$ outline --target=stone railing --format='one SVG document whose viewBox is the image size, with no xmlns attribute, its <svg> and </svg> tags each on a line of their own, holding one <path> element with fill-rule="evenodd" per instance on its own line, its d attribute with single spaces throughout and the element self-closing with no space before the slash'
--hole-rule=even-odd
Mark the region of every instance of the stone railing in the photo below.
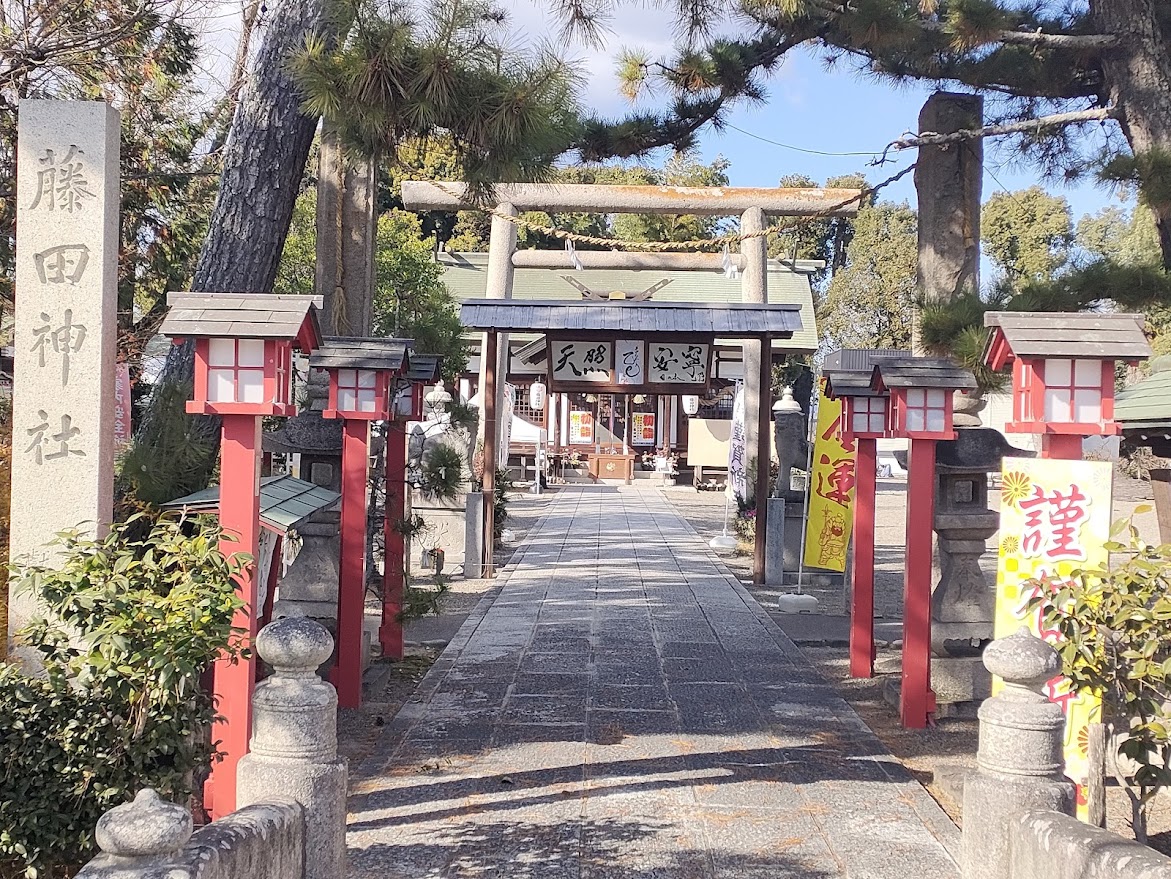
<svg viewBox="0 0 1171 879">
<path fill-rule="evenodd" d="M 258 655 L 272 666 L 275 673 L 257 686 L 253 699 L 254 725 L 249 754 L 240 761 L 237 773 L 238 810 L 194 832 L 189 809 L 161 800 L 152 789 L 141 790 L 133 802 L 110 810 L 98 821 L 96 840 L 102 852 L 83 868 L 77 879 L 339 879 L 346 875 L 344 834 L 347 767 L 337 753 L 335 688 L 316 677 L 316 668 L 331 656 L 334 643 L 322 625 L 304 618 L 286 618 L 265 626 L 256 639 Z"/>
<path fill-rule="evenodd" d="M 1171 860 L 1136 842 L 1074 819 L 1075 788 L 1063 775 L 1064 719 L 1060 708 L 1045 697 L 1041 687 L 1060 672 L 1060 660 L 1054 649 L 1023 629 L 1011 636 L 993 642 L 984 650 L 984 667 L 1004 681 L 1004 689 L 981 704 L 977 771 L 966 779 L 964 791 L 961 873 L 967 879 L 1171 879 Z"/>
</svg>

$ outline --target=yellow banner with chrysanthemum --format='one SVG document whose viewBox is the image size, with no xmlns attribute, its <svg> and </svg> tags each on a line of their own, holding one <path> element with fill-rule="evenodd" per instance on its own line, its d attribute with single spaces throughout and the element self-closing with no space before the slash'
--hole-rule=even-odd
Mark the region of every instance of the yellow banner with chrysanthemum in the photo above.
<svg viewBox="0 0 1171 879">
<path fill-rule="evenodd" d="M 1024 626 L 1051 644 L 1059 639 L 1058 633 L 1045 627 L 1040 610 L 1028 611 L 1028 602 L 1047 588 L 1055 588 L 1081 570 L 1103 568 L 1108 564 L 1112 506 L 1112 468 L 1110 463 L 1045 459 L 1004 458 L 1002 468 L 996 607 L 994 637 L 1007 637 Z M 1089 776 L 1087 726 L 1100 718 L 1100 700 L 1092 694 L 1074 692 L 1067 678 L 1059 676 L 1045 684 L 1045 694 L 1063 709 L 1066 719 L 1064 750 L 1067 776 L 1077 785 L 1077 816 L 1086 819 L 1086 784 Z M 994 693 L 1000 689 L 1001 681 L 994 680 Z"/>
</svg>

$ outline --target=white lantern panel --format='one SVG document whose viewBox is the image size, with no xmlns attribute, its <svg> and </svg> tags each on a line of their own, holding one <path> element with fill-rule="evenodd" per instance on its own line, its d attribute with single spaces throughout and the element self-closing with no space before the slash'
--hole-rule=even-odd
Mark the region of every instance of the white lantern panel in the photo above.
<svg viewBox="0 0 1171 879">
<path fill-rule="evenodd" d="M 946 404 L 946 392 L 939 389 L 929 389 L 926 393 L 926 398 L 928 407 L 941 410 L 945 408 Z"/>
<path fill-rule="evenodd" d="M 1044 417 L 1046 421 L 1068 423 L 1072 421 L 1071 391 L 1069 387 L 1047 388 L 1044 395 Z"/>
<path fill-rule="evenodd" d="M 338 372 L 338 386 L 344 388 L 357 388 L 357 371 L 353 369 L 340 369 Z"/>
<path fill-rule="evenodd" d="M 213 402 L 235 402 L 235 371 L 231 369 L 213 369 L 208 370 L 208 401 Z"/>
<path fill-rule="evenodd" d="M 364 388 L 358 391 L 358 395 L 359 411 L 368 413 L 372 413 L 376 411 L 376 396 L 374 390 Z"/>
<path fill-rule="evenodd" d="M 871 413 L 869 416 L 869 433 L 884 433 L 886 429 L 886 420 L 884 411 L 877 413 Z"/>
<path fill-rule="evenodd" d="M 1102 372 L 1101 361 L 1080 359 L 1074 362 L 1074 383 L 1077 387 L 1086 388 L 1100 388 Z"/>
<path fill-rule="evenodd" d="M 209 365 L 213 367 L 230 367 L 236 365 L 235 339 L 226 338 L 210 338 L 209 343 Z"/>
<path fill-rule="evenodd" d="M 927 425 L 927 430 L 931 432 L 941 432 L 945 430 L 945 414 L 943 409 L 939 408 L 928 408 L 926 421 Z"/>
<path fill-rule="evenodd" d="M 926 428 L 925 409 L 921 408 L 907 408 L 906 429 L 909 431 L 924 431 Z"/>
<path fill-rule="evenodd" d="M 265 344 L 263 340 L 257 339 L 239 339 L 238 344 L 238 365 L 244 367 L 263 368 L 265 364 Z"/>
<path fill-rule="evenodd" d="M 376 384 L 376 373 L 372 370 L 359 370 L 357 374 L 357 387 L 365 389 L 370 388 L 374 388 Z"/>
<path fill-rule="evenodd" d="M 1097 389 L 1079 388 L 1074 391 L 1074 421 L 1078 423 L 1097 423 L 1101 421 L 1101 392 Z"/>
<path fill-rule="evenodd" d="M 1073 360 L 1059 358 L 1057 359 L 1046 359 L 1044 363 L 1043 380 L 1045 385 L 1049 387 L 1058 386 L 1071 386 L 1073 382 Z"/>
<path fill-rule="evenodd" d="M 907 404 L 911 407 L 923 407 L 926 403 L 926 390 L 919 388 L 912 388 L 907 390 L 906 395 Z"/>
<path fill-rule="evenodd" d="M 853 433 L 859 433 L 868 432 L 871 416 L 866 412 L 854 412 L 851 423 Z"/>
<path fill-rule="evenodd" d="M 357 391 L 353 388 L 339 387 L 337 405 L 339 410 L 344 411 L 357 411 Z"/>
<path fill-rule="evenodd" d="M 238 373 L 238 398 L 240 402 L 256 404 L 264 402 L 264 371 L 257 369 L 240 369 Z"/>
</svg>

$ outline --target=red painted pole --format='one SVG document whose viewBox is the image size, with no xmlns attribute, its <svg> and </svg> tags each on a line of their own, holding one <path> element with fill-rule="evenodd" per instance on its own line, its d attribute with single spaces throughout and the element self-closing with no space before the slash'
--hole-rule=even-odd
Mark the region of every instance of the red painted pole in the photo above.
<svg viewBox="0 0 1171 879">
<path fill-rule="evenodd" d="M 907 728 L 925 728 L 934 709 L 934 697 L 930 689 L 930 624 L 932 573 L 932 548 L 935 470 L 935 440 L 912 439 L 910 444 L 906 528 L 906 558 L 904 588 L 904 635 L 900 705 L 901 724 Z"/>
<path fill-rule="evenodd" d="M 850 675 L 856 678 L 869 678 L 873 676 L 874 651 L 874 557 L 877 450 L 875 438 L 858 438 L 855 473 L 855 497 L 854 504 L 852 590 L 850 643 Z"/>
<path fill-rule="evenodd" d="M 382 621 L 379 630 L 379 639 L 383 657 L 399 660 L 404 657 L 403 628 L 399 616 L 402 609 L 404 595 L 405 541 L 398 524 L 405 518 L 406 466 L 406 433 L 404 423 L 388 422 L 386 444 L 386 512 L 384 530 L 384 565 Z"/>
<path fill-rule="evenodd" d="M 344 423 L 342 457 L 342 485 L 339 569 L 340 573 L 337 628 L 337 658 L 332 681 L 337 691 L 339 707 L 356 708 L 361 704 L 362 644 L 364 609 L 365 575 L 368 420 L 346 419 Z"/>
<path fill-rule="evenodd" d="M 1042 444 L 1041 457 L 1048 459 L 1073 460 L 1081 460 L 1083 456 L 1083 436 L 1072 434 L 1047 434 L 1042 434 Z"/>
<path fill-rule="evenodd" d="M 227 557 L 242 552 L 257 560 L 259 554 L 260 418 L 252 415 L 226 415 L 222 417 L 220 522 L 224 531 L 234 539 L 220 541 L 220 551 Z M 237 763 L 248 751 L 252 723 L 251 700 L 255 682 L 255 655 L 246 657 L 222 658 L 215 662 L 213 692 L 219 718 L 213 726 L 212 738 L 224 757 L 213 765 L 204 789 L 204 806 L 215 819 L 235 811 Z M 254 560 L 237 579 L 237 593 L 245 603 L 235 614 L 233 626 L 248 633 L 243 644 L 250 648 L 257 629 L 257 566 Z"/>
</svg>

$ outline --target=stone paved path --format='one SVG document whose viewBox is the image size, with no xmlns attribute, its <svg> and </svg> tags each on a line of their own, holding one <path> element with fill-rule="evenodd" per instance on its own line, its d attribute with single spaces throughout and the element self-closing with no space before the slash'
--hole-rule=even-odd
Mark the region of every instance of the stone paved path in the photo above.
<svg viewBox="0 0 1171 879">
<path fill-rule="evenodd" d="M 812 672 L 800 654 L 655 488 L 564 487 L 504 574 L 499 592 L 484 599 L 397 717 L 387 725 L 375 755 L 352 769 L 349 828 L 351 876 L 384 879 L 403 877 L 730 877 L 781 879 L 785 877 L 954 877 L 958 831 L 832 689 Z"/>
</svg>

